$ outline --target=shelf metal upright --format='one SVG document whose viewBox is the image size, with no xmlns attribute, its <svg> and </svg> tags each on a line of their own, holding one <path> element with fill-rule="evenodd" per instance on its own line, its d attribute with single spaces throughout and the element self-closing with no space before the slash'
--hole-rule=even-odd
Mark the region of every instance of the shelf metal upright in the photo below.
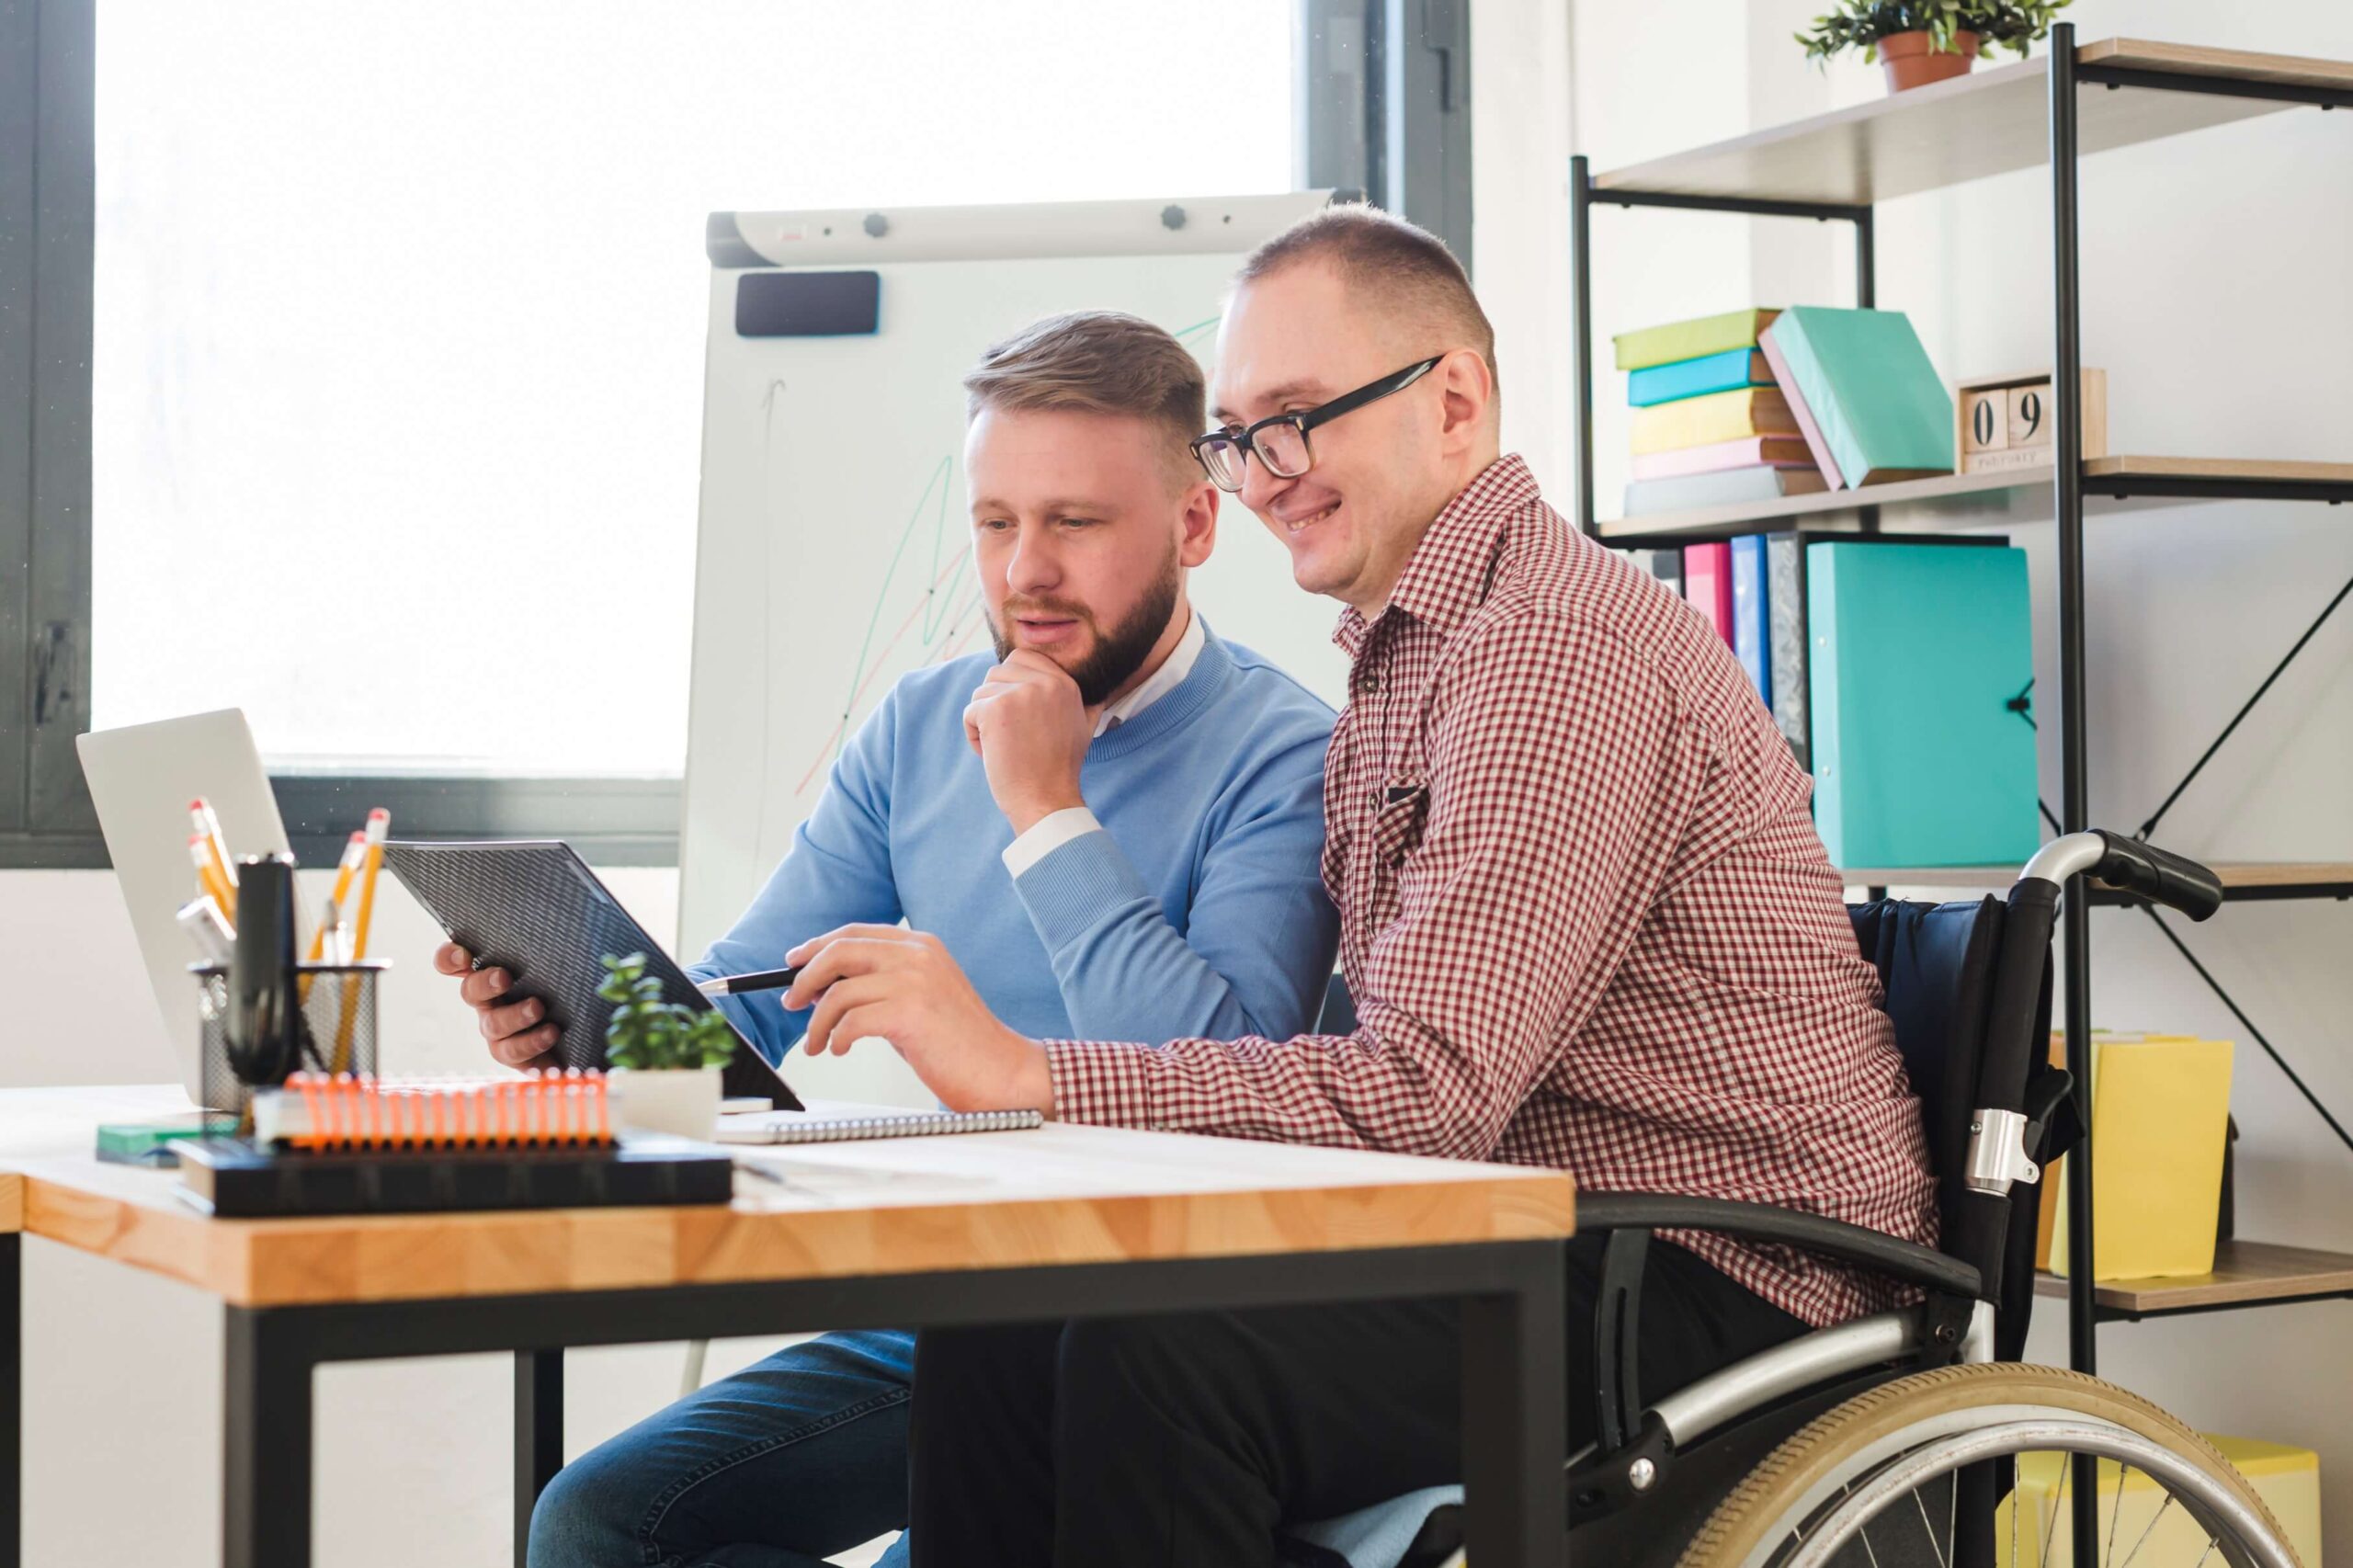
<svg viewBox="0 0 2353 1568">
<path fill-rule="evenodd" d="M 2074 25 L 2061 22 L 2052 28 L 2047 64 L 2049 161 L 2052 210 L 2053 307 L 2053 503 L 2057 562 L 2063 834 L 2088 830 L 2082 436 L 2075 49 Z M 2094 1281 L 2091 1125 L 2090 938 L 2086 881 L 2078 874 L 2063 891 L 2063 1034 L 2082 1133 L 2075 1153 L 2076 1178 L 2068 1183 L 2069 1356 L 2071 1368 L 2089 1375 L 2097 1371 L 2097 1301 Z M 2097 1542 L 2097 1457 L 2084 1453 L 2074 1457 L 2072 1513 L 2076 1562 L 2090 1562 Z"/>
</svg>

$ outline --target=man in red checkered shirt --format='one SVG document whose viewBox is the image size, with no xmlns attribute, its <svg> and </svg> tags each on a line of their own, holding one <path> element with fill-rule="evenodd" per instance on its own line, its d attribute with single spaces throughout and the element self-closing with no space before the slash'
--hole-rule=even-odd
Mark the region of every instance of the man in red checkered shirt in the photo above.
<svg viewBox="0 0 2353 1568">
<path fill-rule="evenodd" d="M 1334 208 L 1270 242 L 1246 264 L 1225 316 L 1202 464 L 1288 547 L 1298 584 L 1345 603 L 1336 638 L 1352 658 L 1348 700 L 1326 757 L 1324 881 L 1342 915 L 1341 964 L 1360 1019 L 1352 1033 L 1165 1044 L 1024 1040 L 990 1017 L 943 958 L 904 933 L 855 929 L 811 942 L 790 1006 L 816 1003 L 809 1045 L 883 1035 L 951 1108 L 1034 1107 L 1063 1119 L 1566 1167 L 1587 1189 L 1696 1194 L 1780 1205 L 1934 1244 L 1934 1195 L 1920 1114 L 1808 811 L 1809 783 L 1722 640 L 1693 608 L 1553 513 L 1518 458 L 1499 455 L 1493 334 L 1459 267 L 1434 238 L 1368 208 Z M 910 1538 L 916 1563 L 1272 1563 L 1282 1522 L 1332 1517 L 1460 1475 L 1453 1307 L 1417 1301 L 926 1334 L 918 1346 Z M 1885 1286 L 1830 1263 L 1707 1234 L 1673 1234 L 1645 1278 L 1640 1378 L 1662 1392 L 1798 1333 L 1888 1304 Z M 1570 1244 L 1571 1366 L 1590 1343 L 1600 1238 Z M 1589 1437 L 1590 1400 L 1572 1391 L 1572 1445 Z"/>
</svg>

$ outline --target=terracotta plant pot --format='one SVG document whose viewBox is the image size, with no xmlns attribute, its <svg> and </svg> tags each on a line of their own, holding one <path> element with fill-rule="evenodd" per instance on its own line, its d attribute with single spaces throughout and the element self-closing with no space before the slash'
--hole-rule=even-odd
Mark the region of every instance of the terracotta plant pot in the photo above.
<svg viewBox="0 0 2353 1568">
<path fill-rule="evenodd" d="M 1938 51 L 1932 49 L 1930 35 L 1923 29 L 1889 35 L 1878 40 L 1878 50 L 1892 94 L 1967 74 L 1972 69 L 1980 45 L 1978 35 L 1964 30 L 1953 33 L 1951 51 Z"/>
</svg>

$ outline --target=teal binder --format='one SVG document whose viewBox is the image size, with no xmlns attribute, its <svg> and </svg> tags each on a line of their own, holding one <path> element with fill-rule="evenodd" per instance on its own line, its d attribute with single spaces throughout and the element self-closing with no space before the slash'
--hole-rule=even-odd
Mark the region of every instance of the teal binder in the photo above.
<svg viewBox="0 0 2353 1568">
<path fill-rule="evenodd" d="M 1806 549 L 1811 734 L 1816 825 L 1833 864 L 1850 868 L 2021 865 L 2040 847 L 2035 731 L 2009 704 L 2028 691 L 2034 674 L 2026 553 L 2018 549 L 1881 542 L 1813 542 Z"/>
</svg>

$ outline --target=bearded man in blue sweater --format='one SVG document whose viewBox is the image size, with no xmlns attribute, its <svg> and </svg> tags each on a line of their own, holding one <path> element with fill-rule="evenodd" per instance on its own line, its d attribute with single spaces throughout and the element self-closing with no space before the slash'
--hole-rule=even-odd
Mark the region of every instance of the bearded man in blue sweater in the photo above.
<svg viewBox="0 0 2353 1568">
<path fill-rule="evenodd" d="M 936 982 L 924 988 L 930 1030 L 989 1015 L 1035 1039 L 1289 1038 L 1313 1025 L 1333 965 L 1337 919 L 1321 883 L 1322 770 L 1332 710 L 1265 660 L 1214 635 L 1188 606 L 1185 574 L 1211 553 L 1218 500 L 1187 446 L 1205 424 L 1203 375 L 1188 352 L 1157 326 L 1102 311 L 1047 319 L 990 351 L 969 377 L 966 462 L 976 565 L 996 650 L 904 676 L 847 744 L 792 848 L 739 922 L 688 971 L 697 978 L 780 966 L 791 949 L 829 931 L 903 943 Z M 803 1568 L 904 1525 L 913 1335 L 879 1331 L 829 1335 L 791 1347 L 645 1420 L 560 1471 L 534 1512 L 529 1554 L 533 1568 L 728 1563 L 733 1568 Z M 555 1043 L 536 1001 L 501 1002 L 510 978 L 450 945 L 438 952 L 499 1061 L 523 1066 Z M 800 1039 L 809 1017 L 769 994 L 720 998 L 733 1023 L 774 1062 Z"/>
</svg>

